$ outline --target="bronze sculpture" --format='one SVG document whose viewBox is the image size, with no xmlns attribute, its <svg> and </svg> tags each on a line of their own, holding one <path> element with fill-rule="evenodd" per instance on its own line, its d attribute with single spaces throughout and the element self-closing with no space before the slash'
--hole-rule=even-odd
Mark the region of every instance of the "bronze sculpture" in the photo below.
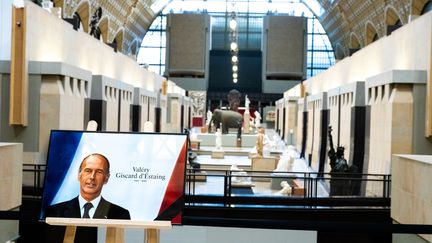
<svg viewBox="0 0 432 243">
<path fill-rule="evenodd" d="M 102 17 L 102 8 L 100 7 L 98 7 L 95 11 L 91 17 L 90 24 L 90 35 L 95 37 L 96 39 L 100 39 L 101 31 L 99 25 L 98 27 L 99 22 Z"/>
<path fill-rule="evenodd" d="M 220 128 L 221 125 L 222 127 L 221 129 L 223 134 L 227 134 L 230 127 L 231 128 L 238 128 L 238 132 L 241 136 L 241 127 L 243 120 L 243 118 L 241 114 L 237 112 L 229 110 L 225 110 L 215 109 L 213 112 L 210 123 L 209 124 L 208 130 L 211 131 L 212 125 L 213 124 L 215 124 L 216 128 Z"/>
<path fill-rule="evenodd" d="M 332 136 L 331 131 L 332 133 L 332 128 L 333 127 L 329 126 L 329 138 L 330 148 L 328 154 L 330 161 L 331 170 L 330 173 L 334 173 L 347 172 L 348 170 L 348 165 L 346 160 L 344 157 L 344 147 L 338 146 L 335 152 Z"/>
<path fill-rule="evenodd" d="M 227 96 L 229 104 L 229 110 L 235 111 L 237 112 L 240 105 L 240 96 L 241 96 L 240 92 L 234 89 L 230 91 L 229 92 Z"/>
<path fill-rule="evenodd" d="M 329 130 L 328 132 L 330 148 L 328 152 L 328 156 L 330 161 L 330 168 L 331 166 L 330 174 L 332 179 L 330 181 L 330 196 L 343 195 L 353 195 L 353 188 L 358 182 L 352 177 L 357 177 L 357 175 L 352 174 L 357 172 L 357 168 L 355 165 L 349 166 L 346 159 L 344 157 L 344 147 L 340 146 L 337 147 L 336 151 L 335 151 L 331 132 L 333 127 L 329 126 Z"/>
</svg>

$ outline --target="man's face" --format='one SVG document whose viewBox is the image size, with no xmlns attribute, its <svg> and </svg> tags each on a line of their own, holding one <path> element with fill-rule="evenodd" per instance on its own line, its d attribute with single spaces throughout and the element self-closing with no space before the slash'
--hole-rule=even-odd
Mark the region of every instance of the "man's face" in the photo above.
<svg viewBox="0 0 432 243">
<path fill-rule="evenodd" d="M 92 155 L 85 160 L 82 164 L 81 170 L 78 175 L 78 179 L 80 182 L 80 192 L 83 198 L 89 201 L 93 200 L 95 198 L 100 195 L 103 185 L 107 183 L 109 178 L 108 168 L 107 163 L 104 158 L 97 155 Z"/>
</svg>

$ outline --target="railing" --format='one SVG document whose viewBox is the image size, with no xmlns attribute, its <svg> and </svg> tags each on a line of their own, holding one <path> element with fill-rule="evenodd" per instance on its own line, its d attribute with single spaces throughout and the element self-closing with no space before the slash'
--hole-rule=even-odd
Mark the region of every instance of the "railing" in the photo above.
<svg viewBox="0 0 432 243">
<path fill-rule="evenodd" d="M 239 206 L 268 207 L 272 206 L 283 207 L 296 207 L 300 206 L 309 207 L 370 207 L 374 206 L 385 207 L 390 207 L 390 192 L 391 176 L 380 174 L 366 174 L 350 173 L 340 174 L 305 172 L 236 171 L 224 170 L 200 170 L 188 169 L 186 175 L 186 205 L 224 206 Z"/>
<path fill-rule="evenodd" d="M 383 207 L 390 207 L 390 192 L 391 176 L 379 174 L 348 174 L 338 175 L 327 173 L 301 172 L 277 172 L 259 171 L 205 170 L 187 169 L 186 174 L 186 185 L 185 190 L 186 205 L 203 205 L 219 207 L 235 206 L 256 207 L 368 207 L 376 206 Z M 43 182 L 46 165 L 25 164 L 23 170 L 23 197 L 41 197 L 43 190 Z M 282 182 L 285 188 L 280 187 Z"/>
<path fill-rule="evenodd" d="M 43 184 L 44 176 L 46 168 L 46 165 L 38 164 L 23 164 L 23 196 L 26 197 L 40 197 L 42 196 L 43 188 Z"/>
</svg>

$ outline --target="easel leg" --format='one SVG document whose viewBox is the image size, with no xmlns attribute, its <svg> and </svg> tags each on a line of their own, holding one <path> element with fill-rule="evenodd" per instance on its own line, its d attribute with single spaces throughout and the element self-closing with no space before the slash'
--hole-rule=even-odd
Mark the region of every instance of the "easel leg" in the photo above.
<svg viewBox="0 0 432 243">
<path fill-rule="evenodd" d="M 146 229 L 145 232 L 145 239 L 144 243 L 159 243 L 160 239 L 159 230 L 157 229 Z"/>
<path fill-rule="evenodd" d="M 74 240 L 77 227 L 75 226 L 67 226 L 65 231 L 63 243 L 74 243 Z"/>
<path fill-rule="evenodd" d="M 119 228 L 107 227 L 106 236 L 106 243 L 123 243 L 124 241 L 124 230 L 123 228 Z"/>
</svg>

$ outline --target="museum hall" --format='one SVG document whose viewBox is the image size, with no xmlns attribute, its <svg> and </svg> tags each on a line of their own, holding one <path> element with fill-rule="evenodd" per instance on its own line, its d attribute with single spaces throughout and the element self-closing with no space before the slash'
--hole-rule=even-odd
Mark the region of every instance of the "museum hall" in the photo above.
<svg viewBox="0 0 432 243">
<path fill-rule="evenodd" d="M 247 243 L 423 243 L 432 242 L 432 173 L 432 0 L 51 0 L 0 0 L 0 243 L 54 242 L 131 243 Z"/>
</svg>

